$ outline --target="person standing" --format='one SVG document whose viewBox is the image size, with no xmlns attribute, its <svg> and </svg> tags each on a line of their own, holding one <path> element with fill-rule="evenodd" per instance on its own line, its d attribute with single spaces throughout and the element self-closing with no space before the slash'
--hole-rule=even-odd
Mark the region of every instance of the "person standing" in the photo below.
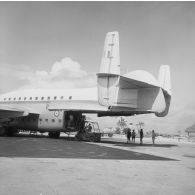
<svg viewBox="0 0 195 195">
<path fill-rule="evenodd" d="M 140 129 L 140 144 L 143 144 L 143 129 Z"/>
<path fill-rule="evenodd" d="M 131 133 L 131 129 L 129 128 L 127 128 L 127 143 L 130 143 Z"/>
<path fill-rule="evenodd" d="M 152 141 L 154 146 L 155 140 L 156 135 L 154 130 L 152 130 Z"/>
<path fill-rule="evenodd" d="M 85 130 L 85 123 L 86 119 L 84 114 L 83 116 L 81 116 L 79 124 L 79 130 L 80 132 L 84 132 Z"/>
<path fill-rule="evenodd" d="M 88 126 L 88 132 L 91 132 L 92 131 L 92 127 L 91 122 Z"/>
<path fill-rule="evenodd" d="M 133 130 L 132 135 L 132 143 L 135 143 L 135 139 L 136 135 L 135 130 Z"/>
</svg>

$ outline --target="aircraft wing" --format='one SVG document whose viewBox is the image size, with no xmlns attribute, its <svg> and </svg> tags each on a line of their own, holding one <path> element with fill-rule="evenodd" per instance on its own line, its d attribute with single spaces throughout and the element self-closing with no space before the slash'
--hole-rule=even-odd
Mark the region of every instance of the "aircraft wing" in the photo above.
<svg viewBox="0 0 195 195">
<path fill-rule="evenodd" d="M 28 108 L 17 107 L 6 105 L 0 105 L 0 122 L 2 122 L 4 120 L 11 118 L 26 116 L 30 114 L 30 113 L 39 114 L 37 113 L 36 113 L 27 109 Z"/>
<path fill-rule="evenodd" d="M 53 111 L 61 110 L 68 111 L 79 111 L 85 113 L 94 113 L 98 114 L 99 117 L 108 116 L 122 116 L 120 115 L 127 116 L 131 116 L 135 114 L 140 114 L 153 113 L 155 112 L 150 110 L 144 111 L 140 110 L 130 109 L 122 107 L 121 108 L 117 106 L 116 107 L 114 106 L 110 107 L 102 106 L 96 101 L 64 101 L 62 102 L 51 102 L 48 107 L 48 110 Z"/>
<path fill-rule="evenodd" d="M 69 101 L 55 102 L 51 102 L 48 107 L 48 110 L 53 111 L 57 110 L 74 111 L 78 111 L 86 113 L 96 113 L 106 111 L 108 111 L 108 108 L 104 106 L 101 106 L 97 101 L 77 100 L 67 100 Z"/>
<path fill-rule="evenodd" d="M 155 83 L 154 85 L 154 83 L 139 81 L 141 80 L 136 80 L 131 78 L 123 77 L 125 76 L 120 76 L 119 86 L 122 88 L 134 89 L 147 88 L 159 88 L 159 85 Z"/>
</svg>

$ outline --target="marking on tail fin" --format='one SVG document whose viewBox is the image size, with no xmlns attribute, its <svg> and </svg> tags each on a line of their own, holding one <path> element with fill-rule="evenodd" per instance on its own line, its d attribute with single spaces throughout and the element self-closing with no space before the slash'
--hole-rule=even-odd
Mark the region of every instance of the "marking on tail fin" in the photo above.
<svg viewBox="0 0 195 195">
<path fill-rule="evenodd" d="M 104 48 L 101 62 L 100 67 L 99 73 L 103 73 L 118 74 L 119 76 L 120 72 L 120 62 L 119 45 L 119 36 L 118 32 L 110 32 L 106 34 L 106 36 L 104 44 Z"/>
<path fill-rule="evenodd" d="M 109 74 L 110 72 L 111 64 L 112 62 L 113 54 L 114 40 L 115 34 L 112 34 L 112 43 L 111 43 L 107 45 L 111 47 L 109 53 L 110 54 L 108 58 L 110 59 L 109 64 Z"/>
<path fill-rule="evenodd" d="M 107 58 L 112 59 L 114 57 L 111 55 L 111 51 L 108 51 L 107 56 Z"/>
</svg>

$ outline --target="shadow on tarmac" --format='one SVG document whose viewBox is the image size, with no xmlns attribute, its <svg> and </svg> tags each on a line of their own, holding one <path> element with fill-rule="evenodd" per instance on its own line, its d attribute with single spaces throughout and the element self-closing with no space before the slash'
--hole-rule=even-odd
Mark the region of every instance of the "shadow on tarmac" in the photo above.
<svg viewBox="0 0 195 195">
<path fill-rule="evenodd" d="M 131 147 L 145 147 L 143 146 L 148 147 L 160 147 L 165 148 L 178 147 L 178 145 L 172 144 L 153 144 L 155 145 L 151 144 L 147 144 L 143 143 L 143 144 L 136 143 L 132 143 L 128 144 L 124 142 L 113 141 L 107 140 L 102 140 L 101 143 L 111 144 L 116 146 Z"/>
<path fill-rule="evenodd" d="M 174 159 L 167 158 L 131 151 L 127 151 L 125 150 L 112 148 L 94 144 L 90 144 L 86 142 L 71 141 L 67 141 L 67 138 L 53 139 L 48 138 L 45 136 L 25 136 L 21 136 L 13 137 L 0 137 L 0 157 L 19 158 L 17 157 L 30 158 L 62 158 L 67 159 L 65 158 L 82 159 L 94 159 L 117 160 L 135 160 L 170 161 L 177 161 Z M 120 145 L 125 146 L 127 144 L 114 143 Z M 41 137 L 46 139 L 36 139 Z M 105 140 L 103 143 L 107 143 Z"/>
</svg>

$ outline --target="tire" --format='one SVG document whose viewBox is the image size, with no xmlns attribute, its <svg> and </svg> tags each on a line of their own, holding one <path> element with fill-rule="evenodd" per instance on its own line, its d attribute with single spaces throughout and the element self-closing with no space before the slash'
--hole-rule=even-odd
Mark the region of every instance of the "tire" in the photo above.
<svg viewBox="0 0 195 195">
<path fill-rule="evenodd" d="M 60 134 L 60 132 L 49 132 L 48 134 L 50 138 L 59 138 Z"/>
<path fill-rule="evenodd" d="M 7 135 L 6 134 L 6 129 L 2 127 L 0 129 L 0 137 Z"/>
<path fill-rule="evenodd" d="M 113 135 L 113 133 L 108 133 L 108 137 L 112 137 Z"/>
<path fill-rule="evenodd" d="M 5 134 L 7 137 L 11 137 L 15 136 L 18 132 L 18 130 L 17 129 L 7 128 L 5 132 Z"/>
<path fill-rule="evenodd" d="M 101 140 L 101 134 L 96 134 L 95 137 L 95 142 L 100 142 Z"/>
<path fill-rule="evenodd" d="M 89 136 L 89 141 L 91 142 L 95 142 L 96 141 L 95 137 L 96 136 L 92 134 L 92 135 Z"/>
</svg>

